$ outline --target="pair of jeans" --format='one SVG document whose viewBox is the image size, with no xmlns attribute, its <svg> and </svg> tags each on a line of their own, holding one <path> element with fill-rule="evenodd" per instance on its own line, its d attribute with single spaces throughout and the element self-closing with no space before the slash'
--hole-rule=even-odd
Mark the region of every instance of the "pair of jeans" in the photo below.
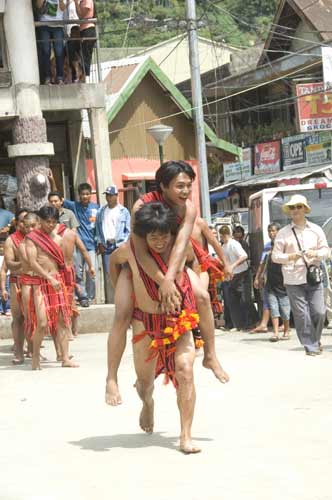
<svg viewBox="0 0 332 500">
<path fill-rule="evenodd" d="M 90 69 L 92 57 L 93 50 L 96 43 L 96 31 L 95 27 L 90 27 L 80 31 L 80 36 L 83 40 L 82 41 L 82 55 L 84 68 L 84 72 L 85 76 L 90 76 Z M 89 39 L 83 39 L 87 37 Z"/>
<path fill-rule="evenodd" d="M 111 283 L 109 276 L 109 260 L 110 256 L 116 249 L 117 248 L 115 243 L 107 243 L 106 249 L 104 254 L 102 255 L 103 269 L 104 275 L 105 291 L 106 299 L 106 303 L 114 303 L 114 290 Z"/>
<path fill-rule="evenodd" d="M 38 37 L 39 51 L 41 59 L 41 64 L 44 80 L 51 79 L 52 76 L 51 71 L 51 64 L 50 60 L 51 52 L 51 47 L 52 43 L 55 56 L 57 80 L 64 80 L 64 31 L 62 27 L 42 26 L 38 28 Z"/>
<path fill-rule="evenodd" d="M 88 252 L 94 268 L 96 273 L 96 277 L 97 278 L 93 279 L 88 272 L 87 265 L 84 260 L 83 255 L 77 249 L 74 258 L 74 264 L 76 276 L 76 283 L 78 286 L 76 291 L 79 301 L 86 300 L 94 300 L 95 296 L 96 289 L 95 280 L 97 279 L 98 269 L 97 255 L 95 250 L 89 250 Z"/>
<path fill-rule="evenodd" d="M 251 294 L 251 272 L 248 270 L 234 275 L 233 279 L 229 283 L 230 312 L 234 327 L 241 329 L 246 329 L 250 327 L 256 322 L 257 312 L 254 307 Z"/>
</svg>

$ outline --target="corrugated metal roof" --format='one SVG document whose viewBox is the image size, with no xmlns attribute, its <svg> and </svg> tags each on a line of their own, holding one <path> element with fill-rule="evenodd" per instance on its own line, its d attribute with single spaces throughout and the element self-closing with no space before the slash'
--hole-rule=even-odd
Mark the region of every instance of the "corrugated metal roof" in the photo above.
<svg viewBox="0 0 332 500">
<path fill-rule="evenodd" d="M 301 10 L 305 16 L 309 21 L 320 33 L 321 37 L 325 40 L 331 40 L 332 36 L 331 30 L 332 22 L 332 0 L 292 0 L 299 10 Z"/>
</svg>

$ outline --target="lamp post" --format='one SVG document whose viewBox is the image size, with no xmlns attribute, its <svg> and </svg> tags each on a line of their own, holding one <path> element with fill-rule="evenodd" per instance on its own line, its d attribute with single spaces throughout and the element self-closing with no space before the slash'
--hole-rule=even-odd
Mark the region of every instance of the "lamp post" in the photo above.
<svg viewBox="0 0 332 500">
<path fill-rule="evenodd" d="M 164 160 L 163 156 L 163 146 L 166 140 L 170 135 L 173 131 L 172 127 L 160 124 L 151 127 L 147 129 L 147 131 L 154 139 L 158 144 L 159 150 L 160 164 L 162 164 Z"/>
</svg>

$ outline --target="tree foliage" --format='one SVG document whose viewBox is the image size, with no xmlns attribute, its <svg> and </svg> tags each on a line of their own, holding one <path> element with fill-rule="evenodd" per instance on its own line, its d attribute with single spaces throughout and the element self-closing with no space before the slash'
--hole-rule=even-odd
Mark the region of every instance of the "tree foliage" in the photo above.
<svg viewBox="0 0 332 500">
<path fill-rule="evenodd" d="M 184 32 L 186 28 L 185 21 L 185 0 L 95 0 L 100 25 L 101 45 L 107 47 L 135 46 L 139 47 L 148 46 L 155 44 Z M 218 41 L 223 41 L 229 44 L 241 46 L 249 46 L 264 39 L 276 8 L 277 0 L 216 0 L 196 0 L 197 6 L 197 13 L 200 29 L 200 35 Z"/>
</svg>

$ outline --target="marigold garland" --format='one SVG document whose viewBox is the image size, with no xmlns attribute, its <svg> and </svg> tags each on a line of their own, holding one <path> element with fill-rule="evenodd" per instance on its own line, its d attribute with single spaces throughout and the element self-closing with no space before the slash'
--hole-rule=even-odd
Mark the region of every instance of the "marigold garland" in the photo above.
<svg viewBox="0 0 332 500">
<path fill-rule="evenodd" d="M 167 325 L 164 330 L 163 333 L 165 337 L 152 340 L 150 344 L 150 349 L 157 349 L 164 346 L 172 344 L 176 342 L 180 336 L 198 326 L 199 320 L 199 315 L 194 311 L 190 311 L 185 309 L 181 311 L 180 315 L 177 317 L 167 317 Z"/>
</svg>

